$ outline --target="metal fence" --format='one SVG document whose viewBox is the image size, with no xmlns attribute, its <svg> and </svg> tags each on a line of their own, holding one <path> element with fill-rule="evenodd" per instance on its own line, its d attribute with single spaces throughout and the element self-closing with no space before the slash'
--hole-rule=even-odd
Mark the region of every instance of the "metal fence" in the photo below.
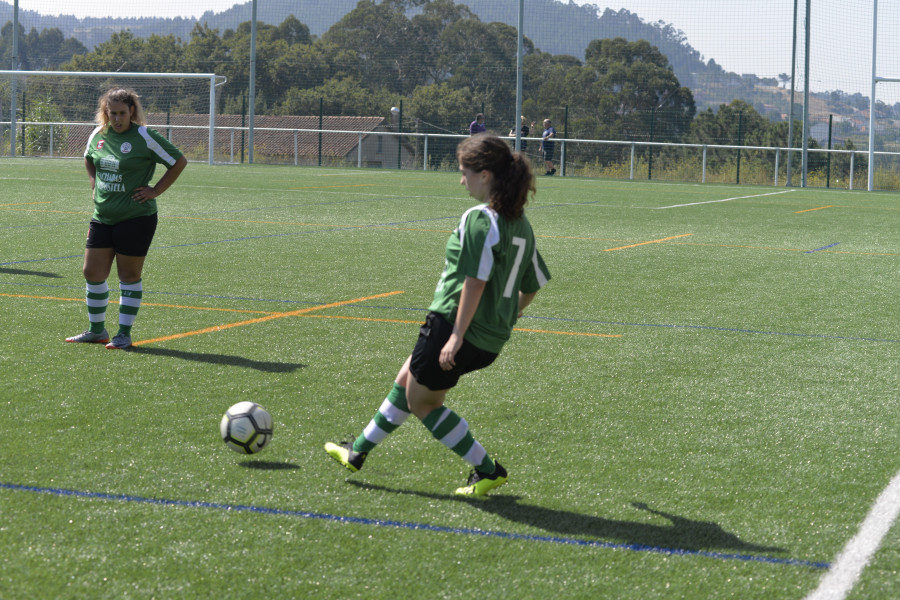
<svg viewBox="0 0 900 600">
<path fill-rule="evenodd" d="M 558 176 L 642 180 L 782 186 L 799 185 L 800 148 L 557 138 L 554 161 Z M 455 146 L 467 136 L 452 134 L 274 128 L 254 128 L 255 163 L 303 166 L 330 166 L 416 170 L 455 171 Z M 161 124 L 150 124 L 182 150 L 190 160 L 206 162 L 210 153 L 217 164 L 239 164 L 247 161 L 249 127 L 217 127 L 213 136 L 209 136 L 207 127 Z M 79 122 L 20 122 L 16 157 L 80 158 L 95 124 Z M 808 186 L 850 189 L 866 189 L 868 150 L 810 149 L 810 156 L 820 156 L 819 167 L 809 173 Z M 900 190 L 900 152 L 876 152 L 876 190 Z M 538 175 L 544 169 L 539 149 L 540 138 L 528 137 L 525 151 Z M 0 121 L 0 139 L 8 141 L 10 121 Z M 349 152 L 337 156 L 326 149 L 338 146 L 351 147 Z M 795 164 L 792 181 L 788 181 L 788 161 Z M 209 152 L 208 139 L 214 139 L 213 153 Z M 515 140 L 509 137 L 511 148 Z"/>
</svg>

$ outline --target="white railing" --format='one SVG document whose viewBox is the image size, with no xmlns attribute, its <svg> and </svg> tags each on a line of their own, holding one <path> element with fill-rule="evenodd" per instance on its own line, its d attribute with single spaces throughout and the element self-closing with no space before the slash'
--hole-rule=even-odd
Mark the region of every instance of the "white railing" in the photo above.
<svg viewBox="0 0 900 600">
<path fill-rule="evenodd" d="M 416 168 L 419 163 L 423 170 L 434 169 L 430 164 L 429 141 L 465 139 L 468 135 L 385 131 L 370 131 L 270 128 L 255 127 L 256 133 L 287 137 L 289 142 L 280 141 L 280 149 L 288 148 L 289 152 L 272 152 L 273 156 L 291 156 L 294 165 L 309 164 L 313 159 L 322 158 L 321 154 L 301 153 L 299 139 L 302 134 L 356 136 L 356 167 L 364 168 L 363 140 L 369 136 L 382 136 L 386 138 L 405 138 L 409 140 L 422 140 L 422 153 L 406 151 L 413 157 L 397 161 L 398 152 L 391 150 L 389 164 L 381 164 L 385 168 Z M 699 181 L 706 184 L 708 171 L 708 152 L 714 150 L 774 152 L 774 176 L 772 184 L 778 187 L 782 159 L 789 152 L 797 156 L 795 174 L 800 175 L 800 148 L 731 145 L 725 144 L 695 144 L 635 141 L 572 139 L 558 138 L 560 174 L 565 176 L 567 163 L 566 156 L 567 147 L 575 144 L 593 146 L 618 146 L 630 149 L 628 168 L 628 179 L 635 180 L 638 150 L 657 148 L 677 148 L 698 150 L 703 154 Z M 49 127 L 49 144 L 40 152 L 32 152 L 31 156 L 48 156 L 52 158 L 82 157 L 83 148 L 64 150 L 56 140 L 61 129 L 69 136 L 73 127 L 90 132 L 97 125 L 83 122 L 28 122 L 18 121 L 17 127 Z M 250 132 L 248 127 L 221 126 L 207 136 L 216 146 L 208 155 L 217 157 L 216 163 L 238 163 L 238 135 Z M 868 156 L 868 150 L 820 149 L 809 148 L 809 153 L 824 153 L 834 155 L 849 155 L 850 160 L 848 188 L 854 189 L 855 160 L 857 155 Z M 208 133 L 209 127 L 153 123 L 149 126 L 171 137 L 171 131 L 185 130 Z M 877 151 L 873 155 L 900 159 L 900 152 Z M 533 148 L 537 148 L 541 138 L 521 138 Z M 7 133 L 10 121 L 0 121 L 0 137 Z M 402 142 L 397 141 L 397 151 L 402 147 Z M 349 162 L 349 157 L 344 156 L 343 163 Z M 652 178 L 652 173 L 648 168 L 648 179 Z M 327 156 L 328 160 L 335 160 L 335 156 Z M 258 138 L 255 143 L 260 147 L 261 143 Z"/>
</svg>

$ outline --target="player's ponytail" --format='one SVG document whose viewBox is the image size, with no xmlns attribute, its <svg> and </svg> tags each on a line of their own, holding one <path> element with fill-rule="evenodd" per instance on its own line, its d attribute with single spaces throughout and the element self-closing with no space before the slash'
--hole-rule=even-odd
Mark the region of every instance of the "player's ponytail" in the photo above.
<svg viewBox="0 0 900 600">
<path fill-rule="evenodd" d="M 464 140 L 457 149 L 457 156 L 460 164 L 477 172 L 486 170 L 492 173 L 493 177 L 488 201 L 492 209 L 507 219 L 514 220 L 519 218 L 523 215 L 529 192 L 534 193 L 536 189 L 533 174 L 528 160 L 520 153 L 511 152 L 507 143 L 498 137 L 486 135 L 477 135 Z"/>
</svg>

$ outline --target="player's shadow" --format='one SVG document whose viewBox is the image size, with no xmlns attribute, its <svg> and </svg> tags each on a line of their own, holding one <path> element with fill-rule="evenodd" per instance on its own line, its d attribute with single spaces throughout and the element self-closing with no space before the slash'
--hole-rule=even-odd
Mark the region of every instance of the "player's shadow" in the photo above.
<svg viewBox="0 0 900 600">
<path fill-rule="evenodd" d="M 265 361 L 258 361 L 238 356 L 179 351 L 165 348 L 155 348 L 140 346 L 133 346 L 127 349 L 130 352 L 155 356 L 161 356 L 206 363 L 248 368 L 270 373 L 290 373 L 298 369 L 305 368 L 306 365 L 299 363 L 288 363 Z"/>
<path fill-rule="evenodd" d="M 0 273 L 5 274 L 22 275 L 26 275 L 42 277 L 49 278 L 63 278 L 59 274 L 47 272 L 33 271 L 20 269 L 4 268 L 0 268 Z"/>
<path fill-rule="evenodd" d="M 783 548 L 756 544 L 742 540 L 736 535 L 725 530 L 716 523 L 694 520 L 652 509 L 644 503 L 632 502 L 633 508 L 667 519 L 670 523 L 665 525 L 626 520 L 611 519 L 522 503 L 520 497 L 504 495 L 489 496 L 483 499 L 472 499 L 450 495 L 402 490 L 348 479 L 349 484 L 368 490 L 422 496 L 430 499 L 458 501 L 465 502 L 471 506 L 497 515 L 507 520 L 520 523 L 565 536 L 585 536 L 596 540 L 634 546 L 690 551 L 706 551 L 713 550 L 739 552 L 780 553 L 788 552 Z"/>
</svg>

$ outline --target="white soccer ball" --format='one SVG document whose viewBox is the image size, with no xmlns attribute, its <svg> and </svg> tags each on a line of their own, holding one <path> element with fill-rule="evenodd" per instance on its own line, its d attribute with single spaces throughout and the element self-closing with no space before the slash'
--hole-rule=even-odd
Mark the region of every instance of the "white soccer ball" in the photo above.
<svg viewBox="0 0 900 600">
<path fill-rule="evenodd" d="M 242 401 L 231 406 L 224 415 L 220 423 L 220 431 L 223 440 L 228 447 L 241 454 L 253 454 L 259 452 L 268 444 L 272 437 L 272 420 L 270 414 L 260 405 L 251 401 Z"/>
</svg>

